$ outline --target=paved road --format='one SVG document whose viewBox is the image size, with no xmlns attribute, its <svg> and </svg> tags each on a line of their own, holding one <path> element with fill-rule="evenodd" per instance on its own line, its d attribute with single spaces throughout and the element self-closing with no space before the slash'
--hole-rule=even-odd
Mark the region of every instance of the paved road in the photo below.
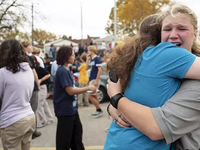
<svg viewBox="0 0 200 150">
<path fill-rule="evenodd" d="M 85 146 L 86 150 L 102 150 L 106 139 L 106 134 L 108 134 L 104 131 L 108 128 L 111 122 L 111 117 L 109 120 L 106 109 L 108 104 L 108 102 L 104 102 L 106 103 L 100 104 L 104 112 L 103 115 L 99 118 L 91 118 L 90 114 L 95 112 L 95 108 L 91 103 L 89 107 L 87 107 L 79 108 L 79 113 L 83 127 L 83 142 Z M 54 123 L 47 126 L 43 128 L 41 128 L 37 131 L 41 131 L 42 135 L 42 136 L 37 138 L 32 141 L 31 146 L 31 150 L 55 150 L 55 138 L 56 130 L 57 120 L 58 119 L 54 118 Z M 52 100 L 48 100 L 49 106 L 54 114 Z M 0 150 L 2 150 L 2 145 L 0 141 Z"/>
</svg>

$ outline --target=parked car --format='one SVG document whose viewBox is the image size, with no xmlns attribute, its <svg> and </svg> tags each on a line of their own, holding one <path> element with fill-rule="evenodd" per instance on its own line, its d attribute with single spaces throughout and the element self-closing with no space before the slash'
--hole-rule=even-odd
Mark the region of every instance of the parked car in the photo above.
<svg viewBox="0 0 200 150">
<path fill-rule="evenodd" d="M 107 100 L 108 98 L 109 100 L 109 97 L 107 93 L 107 88 L 106 88 L 108 77 L 109 79 L 109 76 L 102 72 L 101 76 L 100 77 L 100 86 L 97 92 L 97 95 L 100 103 L 101 103 Z M 78 87 L 79 87 L 79 82 L 78 82 L 80 74 L 80 72 L 75 72 L 77 73 L 74 73 L 75 82 L 75 86 Z M 90 74 L 90 70 L 88 70 L 88 77 Z"/>
</svg>

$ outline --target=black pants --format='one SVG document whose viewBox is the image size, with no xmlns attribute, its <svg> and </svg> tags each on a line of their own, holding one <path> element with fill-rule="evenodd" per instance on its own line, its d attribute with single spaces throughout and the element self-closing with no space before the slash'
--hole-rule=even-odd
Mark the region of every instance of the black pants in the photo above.
<svg viewBox="0 0 200 150">
<path fill-rule="evenodd" d="M 79 116 L 78 111 L 75 115 L 71 116 L 57 116 L 58 122 L 57 126 L 56 141 L 56 150 L 69 150 L 71 147 L 71 150 L 84 150 L 84 146 L 82 142 L 82 138 L 83 130 L 81 122 Z"/>
</svg>

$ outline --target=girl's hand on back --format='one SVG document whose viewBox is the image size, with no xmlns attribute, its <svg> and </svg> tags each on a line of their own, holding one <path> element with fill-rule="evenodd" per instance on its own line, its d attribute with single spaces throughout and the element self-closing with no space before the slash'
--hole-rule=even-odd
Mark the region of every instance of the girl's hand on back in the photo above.
<svg viewBox="0 0 200 150">
<path fill-rule="evenodd" d="M 114 123 L 123 128 L 127 128 L 131 127 L 131 125 L 127 120 L 121 113 L 119 113 L 121 112 L 116 109 L 111 105 L 109 107 L 109 112 L 111 116 L 114 121 Z"/>
</svg>

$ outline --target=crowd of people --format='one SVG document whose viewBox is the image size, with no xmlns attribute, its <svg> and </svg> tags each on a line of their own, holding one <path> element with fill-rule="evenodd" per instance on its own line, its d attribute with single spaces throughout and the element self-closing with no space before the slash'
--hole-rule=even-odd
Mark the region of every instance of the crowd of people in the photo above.
<svg viewBox="0 0 200 150">
<path fill-rule="evenodd" d="M 92 103 L 96 106 L 96 112 L 90 116 L 99 117 L 103 113 L 100 108 L 96 94 L 97 89 L 99 85 L 99 77 L 101 73 L 101 66 L 100 68 L 101 61 L 99 57 L 96 57 L 97 50 L 95 46 L 88 46 L 88 54 L 84 52 L 75 59 L 75 53 L 72 46 L 62 46 L 58 51 L 52 44 L 50 48 L 52 53 L 55 53 L 56 59 L 49 57 L 46 53 L 46 57 L 41 57 L 40 50 L 36 47 L 32 46 L 30 42 L 26 41 L 20 42 L 14 39 L 10 39 L 2 42 L 0 51 L 1 55 L 0 59 L 1 89 L 1 93 L 0 97 L 1 103 L 1 136 L 4 149 L 26 149 L 30 148 L 31 139 L 34 139 L 42 135 L 37 129 L 38 128 L 44 127 L 54 122 L 54 117 L 50 109 L 46 100 L 48 96 L 48 88 L 53 78 L 54 82 L 53 102 L 55 114 L 58 120 L 56 138 L 57 149 L 69 149 L 71 144 L 70 141 L 74 141 L 74 146 L 78 146 L 75 141 L 82 143 L 82 128 L 77 109 L 79 100 L 79 106 L 89 106 L 89 100 L 87 91 L 92 91 L 91 94 Z M 79 88 L 75 87 L 73 73 L 79 71 L 80 73 Z M 92 66 L 90 80 L 86 69 L 86 66 Z M 20 133 L 14 136 L 15 130 L 19 130 Z M 80 148 L 74 148 L 77 149 L 84 149 L 83 143 Z M 93 81 L 91 85 L 87 86 L 89 81 Z M 76 121 L 80 123 L 75 125 L 74 121 Z M 72 136 L 78 133 L 77 137 Z M 90 61 L 91 59 L 94 59 L 91 64 Z M 52 64 L 50 60 L 54 60 Z M 13 141 L 9 140 L 13 137 Z M 77 94 L 79 94 L 77 99 Z M 74 128 L 77 130 L 72 130 Z M 24 128 L 25 130 L 21 132 Z"/>
<path fill-rule="evenodd" d="M 50 63 L 51 58 L 47 56 L 42 58 L 38 49 L 26 41 L 20 42 L 14 39 L 5 40 L 0 46 L 0 102 L 1 106 L 0 117 L 0 131 L 2 143 L 5 150 L 30 150 L 31 140 L 41 135 L 37 128 L 44 127 L 54 122 L 54 117 L 46 101 L 49 84 L 54 82 L 53 95 L 53 102 L 55 115 L 57 119 L 56 142 L 56 150 L 85 150 L 84 145 L 82 141 L 83 129 L 80 117 L 79 118 L 78 107 L 87 107 L 90 100 L 96 109 L 95 113 L 91 114 L 92 117 L 100 117 L 103 113 L 97 95 L 97 91 L 99 87 L 102 70 L 111 70 L 115 72 L 119 81 L 115 83 L 108 79 L 107 91 L 111 101 L 107 108 L 108 114 L 112 116 L 113 120 L 108 130 L 107 137 L 103 150 L 128 150 L 137 149 L 144 150 L 148 149 L 159 150 L 196 150 L 200 149 L 200 131 L 199 124 L 200 120 L 199 89 L 200 58 L 196 56 L 200 53 L 200 45 L 198 39 L 197 17 L 191 9 L 184 5 L 174 5 L 164 12 L 157 14 L 153 14 L 147 17 L 142 21 L 137 34 L 132 37 L 127 38 L 124 42 L 118 42 L 110 55 L 104 52 L 100 54 L 106 60 L 103 64 L 101 58 L 97 54 L 97 47 L 92 43 L 86 48 L 87 52 L 83 49 L 78 50 L 70 46 L 63 46 L 58 49 L 53 45 L 49 46 L 52 54 L 53 64 Z M 73 73 L 80 72 L 79 83 L 79 87 L 75 87 L 75 83 Z M 90 67 L 90 74 L 88 77 L 88 70 Z"/>
</svg>

